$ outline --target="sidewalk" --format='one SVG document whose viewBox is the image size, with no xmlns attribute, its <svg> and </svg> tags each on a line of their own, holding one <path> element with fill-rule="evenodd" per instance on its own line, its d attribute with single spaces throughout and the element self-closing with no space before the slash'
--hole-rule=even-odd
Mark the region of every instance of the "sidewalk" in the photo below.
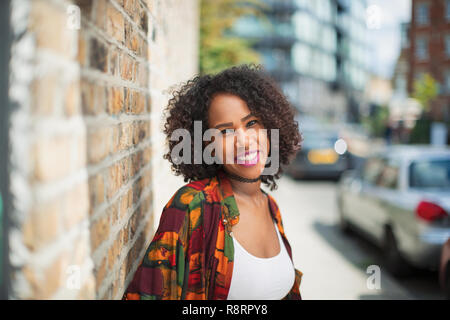
<svg viewBox="0 0 450 320">
<path fill-rule="evenodd" d="M 364 247 L 352 238 L 347 238 L 340 233 L 337 227 L 337 215 L 335 203 L 335 185 L 330 182 L 317 181 L 297 182 L 287 177 L 283 177 L 279 182 L 279 188 L 272 193 L 280 208 L 286 234 L 293 250 L 293 257 L 296 268 L 303 272 L 302 282 L 300 288 L 304 300 L 316 299 L 320 300 L 349 299 L 412 299 L 413 297 L 385 272 L 381 268 L 381 289 L 368 289 L 367 280 L 371 274 L 366 273 L 367 266 L 378 263 L 370 255 L 370 250 L 366 251 Z"/>
</svg>

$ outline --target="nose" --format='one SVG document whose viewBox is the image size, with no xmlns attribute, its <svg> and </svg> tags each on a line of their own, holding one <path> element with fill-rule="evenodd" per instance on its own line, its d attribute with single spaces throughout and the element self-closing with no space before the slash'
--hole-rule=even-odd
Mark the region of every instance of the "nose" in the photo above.
<svg viewBox="0 0 450 320">
<path fill-rule="evenodd" d="M 252 141 L 255 137 L 253 130 L 245 130 L 241 128 L 240 128 L 236 130 L 236 147 L 238 150 L 247 149 L 253 143 Z"/>
</svg>

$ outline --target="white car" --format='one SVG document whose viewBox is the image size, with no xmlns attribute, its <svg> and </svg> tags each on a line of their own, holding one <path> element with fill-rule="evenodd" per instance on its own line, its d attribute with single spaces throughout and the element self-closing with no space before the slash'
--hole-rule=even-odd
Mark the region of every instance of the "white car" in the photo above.
<svg viewBox="0 0 450 320">
<path fill-rule="evenodd" d="M 338 185 L 337 200 L 340 216 L 340 224 L 342 231 L 356 230 L 383 248 L 387 267 L 395 275 L 407 275 L 412 266 L 434 270 L 438 270 L 441 250 L 443 245 L 450 237 L 450 148 L 439 148 L 428 146 L 397 145 L 385 147 L 381 150 L 375 152 L 362 163 L 357 169 L 345 172 Z"/>
</svg>

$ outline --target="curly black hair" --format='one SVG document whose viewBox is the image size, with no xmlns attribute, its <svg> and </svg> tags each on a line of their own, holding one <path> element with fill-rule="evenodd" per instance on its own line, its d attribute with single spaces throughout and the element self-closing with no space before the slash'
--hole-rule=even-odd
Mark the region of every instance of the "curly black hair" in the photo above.
<svg viewBox="0 0 450 320">
<path fill-rule="evenodd" d="M 279 87 L 261 65 L 250 64 L 232 67 L 214 75 L 199 75 L 183 84 L 179 88 L 172 91 L 172 96 L 165 110 L 166 121 L 164 129 L 169 147 L 168 153 L 164 155 L 164 159 L 170 160 L 175 175 L 183 175 L 185 182 L 213 177 L 222 166 L 221 164 L 194 164 L 193 158 L 190 164 L 181 163 L 177 164 L 172 161 L 171 152 L 178 141 L 170 141 L 171 134 L 177 129 L 187 129 L 193 138 L 194 134 L 194 121 L 202 121 L 202 135 L 208 128 L 208 109 L 214 96 L 219 93 L 228 93 L 239 97 L 246 102 L 248 107 L 262 122 L 268 133 L 270 143 L 270 129 L 279 129 L 279 153 L 280 165 L 276 175 L 263 175 L 260 180 L 271 188 L 270 190 L 277 189 L 275 179 L 279 179 L 283 170 L 282 165 L 288 165 L 301 147 L 302 138 L 298 126 L 298 122 L 294 120 L 294 109 Z M 191 156 L 194 157 L 194 141 L 191 140 Z"/>
</svg>

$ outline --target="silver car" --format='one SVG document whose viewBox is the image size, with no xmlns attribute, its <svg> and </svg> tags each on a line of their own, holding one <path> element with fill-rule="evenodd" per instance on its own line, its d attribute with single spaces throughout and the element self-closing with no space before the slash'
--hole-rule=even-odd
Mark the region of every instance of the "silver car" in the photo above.
<svg viewBox="0 0 450 320">
<path fill-rule="evenodd" d="M 435 270 L 439 267 L 440 252 L 443 245 L 450 236 L 450 148 L 423 146 L 398 145 L 389 146 L 374 152 L 358 168 L 344 173 L 338 185 L 337 200 L 340 216 L 340 226 L 344 231 L 357 230 L 384 249 L 386 267 L 395 275 L 399 276 L 409 274 L 411 270 L 410 266 Z"/>
</svg>

